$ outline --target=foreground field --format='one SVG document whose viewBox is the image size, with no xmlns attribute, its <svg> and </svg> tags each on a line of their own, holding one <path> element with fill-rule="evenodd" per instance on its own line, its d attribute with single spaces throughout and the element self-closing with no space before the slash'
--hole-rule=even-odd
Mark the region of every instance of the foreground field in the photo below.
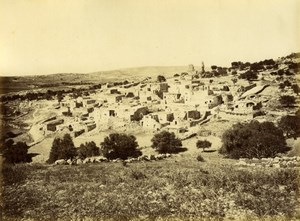
<svg viewBox="0 0 300 221">
<path fill-rule="evenodd" d="M 300 218 L 299 205 L 299 172 L 295 169 L 279 169 L 271 168 L 267 170 L 260 168 L 239 168 L 232 165 L 209 162 L 199 162 L 194 159 L 187 158 L 179 161 L 174 158 L 160 161 L 131 163 L 125 166 L 120 163 L 112 163 L 90 164 L 75 166 L 53 166 L 42 164 L 30 164 L 4 168 L 5 183 L 3 195 L 4 201 L 4 220 L 120 220 L 197 220 L 201 219 L 224 220 L 252 220 L 256 219 L 275 220 L 296 220 Z"/>
</svg>

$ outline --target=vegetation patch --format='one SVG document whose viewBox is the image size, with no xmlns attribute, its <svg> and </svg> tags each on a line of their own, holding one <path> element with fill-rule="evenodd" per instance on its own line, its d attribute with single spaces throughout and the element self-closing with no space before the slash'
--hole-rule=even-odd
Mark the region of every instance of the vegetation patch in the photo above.
<svg viewBox="0 0 300 221">
<path fill-rule="evenodd" d="M 210 219 L 217 220 L 234 219 L 239 220 L 248 218 L 255 219 L 264 219 L 268 217 L 278 217 L 289 220 L 299 217 L 297 210 L 299 191 L 299 172 L 294 168 L 266 171 L 262 169 L 239 169 L 233 166 L 210 164 L 200 164 L 195 160 L 175 163 L 170 161 L 159 161 L 131 164 L 128 168 L 115 163 L 92 164 L 73 166 L 53 166 L 37 164 L 24 165 L 20 164 L 8 173 L 4 173 L 5 177 L 5 184 L 3 193 L 4 205 L 3 215 L 5 220 L 20 220 L 27 219 L 38 220 L 42 219 L 49 220 L 81 219 L 104 220 L 168 220 L 176 217 L 180 220 L 196 220 Z M 21 178 L 19 174 L 26 174 L 26 177 Z"/>
</svg>

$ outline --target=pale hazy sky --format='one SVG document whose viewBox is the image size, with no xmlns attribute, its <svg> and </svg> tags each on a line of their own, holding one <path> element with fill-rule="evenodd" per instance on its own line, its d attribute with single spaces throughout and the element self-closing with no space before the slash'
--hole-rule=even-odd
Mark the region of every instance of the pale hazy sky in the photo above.
<svg viewBox="0 0 300 221">
<path fill-rule="evenodd" d="M 295 0 L 0 0 L 0 75 L 44 74 L 68 72 L 89 72 L 139 66 L 156 66 L 187 65 L 191 63 L 199 66 L 203 60 L 206 64 L 214 64 L 228 66 L 230 62 L 236 60 L 253 62 L 266 58 L 275 58 L 286 55 L 292 52 L 300 52 L 300 31 L 300 0 Z"/>
</svg>

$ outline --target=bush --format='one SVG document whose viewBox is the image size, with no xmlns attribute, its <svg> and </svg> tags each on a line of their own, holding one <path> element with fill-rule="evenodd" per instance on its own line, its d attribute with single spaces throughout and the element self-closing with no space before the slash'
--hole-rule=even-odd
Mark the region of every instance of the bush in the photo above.
<svg viewBox="0 0 300 221">
<path fill-rule="evenodd" d="M 158 75 L 157 77 L 157 81 L 160 82 L 165 82 L 166 80 L 166 78 L 162 75 Z"/>
<path fill-rule="evenodd" d="M 296 93 L 298 95 L 300 91 L 300 87 L 296 84 L 294 84 L 290 87 L 293 89 L 294 93 Z"/>
<path fill-rule="evenodd" d="M 205 162 L 204 158 L 200 155 L 198 155 L 196 159 L 197 159 L 197 161 L 201 162 Z"/>
<path fill-rule="evenodd" d="M 120 158 L 124 160 L 128 158 L 129 157 L 137 157 L 141 155 L 141 151 L 137 150 L 138 144 L 135 137 L 136 136 L 117 133 L 113 133 L 106 137 L 105 137 L 104 141 L 101 143 L 101 147 L 103 152 L 103 155 L 109 159 L 113 159 Z"/>
<path fill-rule="evenodd" d="M 296 137 L 300 136 L 300 118 L 298 115 L 294 116 L 286 115 L 288 116 L 283 116 L 278 123 L 278 127 L 283 130 L 283 131 L 286 135 L 287 138 L 292 137 L 296 138 Z"/>
<path fill-rule="evenodd" d="M 19 165 L 3 164 L 2 170 L 1 172 L 3 177 L 4 185 L 11 186 L 9 185 L 18 184 L 24 183 L 27 177 L 27 170 L 22 168 L 24 168 L 24 165 Z M 19 167 L 20 166 L 22 167 Z"/>
<path fill-rule="evenodd" d="M 286 146 L 285 138 L 284 138 L 282 130 L 278 128 L 271 122 L 266 122 L 260 123 L 256 121 L 253 121 L 249 123 L 240 123 L 233 125 L 233 127 L 224 132 L 222 136 L 222 140 L 223 144 L 219 152 L 233 158 L 250 158 L 257 157 L 255 158 L 268 157 L 274 157 L 276 154 L 284 152 L 288 150 Z"/>
<path fill-rule="evenodd" d="M 282 95 L 284 96 L 281 96 L 279 101 L 280 101 L 281 104 L 286 107 L 291 107 L 295 105 L 296 101 L 294 96 L 286 95 Z"/>
<path fill-rule="evenodd" d="M 14 142 L 12 139 L 10 139 L 3 144 L 2 144 L 0 152 L 2 153 L 6 163 L 13 163 L 11 164 L 18 163 L 23 163 L 30 162 L 32 161 L 31 157 L 28 153 L 28 150 L 29 148 L 25 142 L 17 142 L 15 145 Z"/>
<path fill-rule="evenodd" d="M 79 148 L 77 150 L 78 157 L 81 159 L 85 159 L 85 158 L 94 156 L 98 156 L 100 155 L 100 151 L 99 147 L 96 146 L 95 142 L 91 141 L 92 142 L 86 142 L 85 144 L 81 144 Z"/>
<path fill-rule="evenodd" d="M 177 138 L 173 132 L 172 133 L 165 131 L 163 131 L 159 133 L 154 135 L 155 136 L 151 139 L 152 143 L 152 147 L 158 151 L 160 153 L 178 153 L 180 150 L 182 146 L 182 142 Z"/>
<path fill-rule="evenodd" d="M 73 159 L 76 155 L 77 157 L 77 152 L 71 136 L 69 134 L 65 134 L 63 138 L 64 139 L 59 138 L 55 138 L 52 144 L 51 150 L 50 152 L 49 159 L 46 161 L 49 163 L 53 163 L 57 160 L 59 159 L 63 159 L 67 160 L 68 159 Z"/>
<path fill-rule="evenodd" d="M 203 148 L 203 152 L 205 149 L 206 148 L 210 148 L 212 144 L 212 143 L 206 140 L 198 140 L 196 144 L 197 148 Z"/>
<path fill-rule="evenodd" d="M 244 73 L 240 74 L 239 78 L 249 80 L 247 81 L 256 80 L 258 77 L 258 73 L 254 71 L 247 71 Z"/>
</svg>

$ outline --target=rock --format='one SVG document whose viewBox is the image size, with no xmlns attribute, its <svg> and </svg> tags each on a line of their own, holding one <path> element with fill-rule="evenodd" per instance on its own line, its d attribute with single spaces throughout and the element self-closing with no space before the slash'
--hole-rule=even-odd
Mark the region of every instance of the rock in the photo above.
<svg viewBox="0 0 300 221">
<path fill-rule="evenodd" d="M 150 155 L 150 160 L 156 160 L 156 157 L 154 155 Z"/>
<path fill-rule="evenodd" d="M 106 162 L 109 160 L 105 157 L 103 156 L 99 156 L 95 158 L 100 162 Z"/>
<path fill-rule="evenodd" d="M 67 164 L 72 165 L 72 161 L 73 160 L 69 159 L 67 160 Z"/>
<path fill-rule="evenodd" d="M 67 165 L 67 161 L 63 159 L 58 159 L 60 160 L 56 160 L 54 164 L 57 165 Z"/>
<path fill-rule="evenodd" d="M 280 164 L 278 163 L 274 163 L 273 166 L 275 168 L 280 168 Z"/>
<path fill-rule="evenodd" d="M 281 159 L 285 161 L 289 161 L 293 159 L 289 158 L 291 157 L 283 156 Z"/>
<path fill-rule="evenodd" d="M 91 163 L 91 162 L 90 158 L 87 158 L 83 160 L 83 164 Z"/>
<path fill-rule="evenodd" d="M 83 164 L 83 161 L 81 159 L 77 159 L 76 162 L 77 165 Z"/>
<path fill-rule="evenodd" d="M 128 159 L 126 159 L 125 162 L 128 163 L 132 163 L 134 161 L 130 158 Z"/>
<path fill-rule="evenodd" d="M 235 164 L 238 166 L 247 166 L 248 164 L 244 161 L 239 161 L 239 162 Z"/>
<path fill-rule="evenodd" d="M 297 162 L 295 161 L 288 161 L 287 164 L 288 167 L 295 167 L 297 164 Z"/>
<path fill-rule="evenodd" d="M 273 160 L 273 162 L 277 163 L 281 160 L 280 159 L 279 157 L 275 157 Z"/>
<path fill-rule="evenodd" d="M 299 163 L 300 161 L 300 156 L 297 156 L 296 159 Z"/>
<path fill-rule="evenodd" d="M 138 161 L 142 161 L 143 160 L 143 156 L 139 156 L 137 159 Z"/>
</svg>

